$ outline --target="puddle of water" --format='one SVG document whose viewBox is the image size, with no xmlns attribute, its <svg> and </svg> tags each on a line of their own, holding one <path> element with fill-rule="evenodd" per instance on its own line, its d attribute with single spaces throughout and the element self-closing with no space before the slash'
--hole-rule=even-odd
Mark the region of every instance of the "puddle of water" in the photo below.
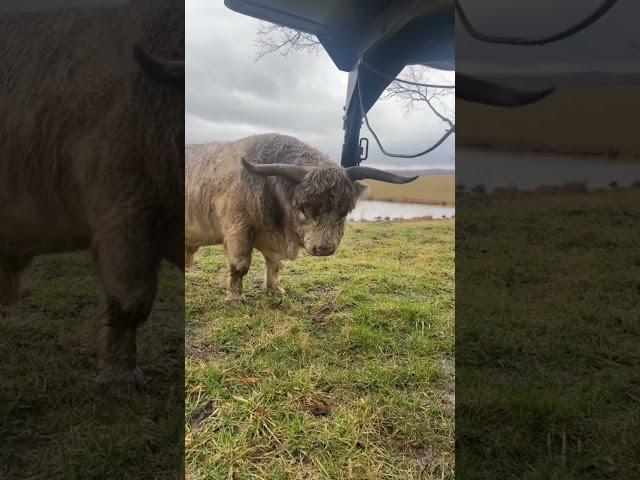
<svg viewBox="0 0 640 480">
<path fill-rule="evenodd" d="M 349 220 L 358 221 L 370 221 L 378 219 L 406 219 L 430 216 L 435 219 L 450 218 L 455 215 L 455 207 L 407 203 L 403 203 L 372 200 L 362 200 L 357 203 L 355 208 L 349 215 Z"/>
<path fill-rule="evenodd" d="M 456 157 L 457 170 L 456 183 L 471 188 L 476 185 L 484 185 L 488 191 L 498 187 L 515 187 L 522 190 L 534 189 L 543 185 L 561 185 L 574 182 L 585 183 L 588 189 L 605 188 L 613 181 L 617 181 L 619 185 L 628 185 L 640 179 L 640 161 L 619 159 L 610 160 L 606 158 L 580 155 L 549 154 L 522 152 L 505 152 L 464 148 L 457 150 Z"/>
</svg>

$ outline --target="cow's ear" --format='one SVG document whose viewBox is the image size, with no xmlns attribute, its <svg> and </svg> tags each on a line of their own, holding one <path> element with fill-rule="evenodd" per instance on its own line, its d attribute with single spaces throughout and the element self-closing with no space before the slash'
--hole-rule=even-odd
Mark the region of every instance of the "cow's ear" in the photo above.
<svg viewBox="0 0 640 480">
<path fill-rule="evenodd" d="M 368 188 L 367 186 L 358 181 L 354 181 L 356 182 L 353 182 L 356 188 L 357 193 L 358 197 L 362 196 L 367 190 Z"/>
</svg>

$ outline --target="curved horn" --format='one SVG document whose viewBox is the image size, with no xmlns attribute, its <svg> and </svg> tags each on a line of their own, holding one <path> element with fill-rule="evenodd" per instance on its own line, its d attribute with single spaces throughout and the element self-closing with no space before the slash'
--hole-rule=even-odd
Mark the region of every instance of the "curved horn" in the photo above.
<svg viewBox="0 0 640 480">
<path fill-rule="evenodd" d="M 369 167 L 361 166 L 353 166 L 347 168 L 346 171 L 351 180 L 353 181 L 370 179 L 388 183 L 404 184 L 415 180 L 420 176 L 406 177 Z"/>
<path fill-rule="evenodd" d="M 308 169 L 304 167 L 296 165 L 278 163 L 268 164 L 255 164 L 248 162 L 245 158 L 241 158 L 241 161 L 244 168 L 253 173 L 264 176 L 281 176 L 286 178 L 295 183 L 300 183 L 303 179 L 308 171 Z"/>
<path fill-rule="evenodd" d="M 168 85 L 179 88 L 184 88 L 185 80 L 185 74 L 184 69 L 185 65 L 185 61 L 174 61 L 155 58 L 149 54 L 140 46 L 135 44 L 133 48 L 133 55 L 143 71 L 146 75 L 162 84 Z"/>
<path fill-rule="evenodd" d="M 497 84 L 462 74 L 457 74 L 456 79 L 456 98 L 472 102 L 495 106 L 509 107 L 513 107 L 525 105 L 536 102 L 548 96 L 554 89 L 553 87 L 537 91 L 524 91 L 501 86 Z"/>
</svg>

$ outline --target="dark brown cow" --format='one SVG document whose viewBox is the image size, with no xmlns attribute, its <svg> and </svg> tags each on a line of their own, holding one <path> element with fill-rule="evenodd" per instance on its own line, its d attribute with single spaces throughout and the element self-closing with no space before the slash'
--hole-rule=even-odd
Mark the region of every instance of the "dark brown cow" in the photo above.
<svg viewBox="0 0 640 480">
<path fill-rule="evenodd" d="M 52 13 L 8 15 L 0 16 L 0 110 L 3 116 L 0 131 L 0 303 L 11 304 L 20 298 L 20 277 L 34 255 L 88 249 L 93 252 L 106 303 L 102 328 L 104 366 L 99 379 L 118 394 L 142 385 L 144 379 L 136 363 L 136 327 L 148 317 L 156 293 L 157 271 L 163 257 L 183 269 L 184 168 L 183 157 L 184 61 L 164 61 L 157 58 L 184 58 L 184 4 L 178 0 L 137 0 L 122 6 L 106 9 L 74 9 Z"/>
</svg>

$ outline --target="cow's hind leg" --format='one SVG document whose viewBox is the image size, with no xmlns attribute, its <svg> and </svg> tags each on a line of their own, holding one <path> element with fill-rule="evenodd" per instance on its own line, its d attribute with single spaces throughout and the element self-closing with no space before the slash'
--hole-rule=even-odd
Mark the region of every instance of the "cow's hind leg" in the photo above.
<svg viewBox="0 0 640 480">
<path fill-rule="evenodd" d="M 142 238 L 130 238 L 126 241 L 122 239 L 105 239 L 94 248 L 99 276 L 104 288 L 106 300 L 105 310 L 101 318 L 100 333 L 102 367 L 98 379 L 99 384 L 116 396 L 127 395 L 146 386 L 146 382 L 142 373 L 137 365 L 136 350 L 136 337 L 137 329 L 149 316 L 157 289 L 157 280 L 160 257 L 156 252 L 147 250 L 152 243 Z"/>
<path fill-rule="evenodd" d="M 246 275 L 250 267 L 253 246 L 246 235 L 237 235 L 225 240 L 225 248 L 229 264 L 229 271 L 227 283 L 227 294 L 226 301 L 232 305 L 238 305 L 246 302 L 246 298 L 243 293 L 243 279 Z"/>
<path fill-rule="evenodd" d="M 13 305 L 19 301 L 22 293 L 22 279 L 24 272 L 31 262 L 32 257 L 0 257 L 0 306 L 9 306 Z"/>
</svg>

